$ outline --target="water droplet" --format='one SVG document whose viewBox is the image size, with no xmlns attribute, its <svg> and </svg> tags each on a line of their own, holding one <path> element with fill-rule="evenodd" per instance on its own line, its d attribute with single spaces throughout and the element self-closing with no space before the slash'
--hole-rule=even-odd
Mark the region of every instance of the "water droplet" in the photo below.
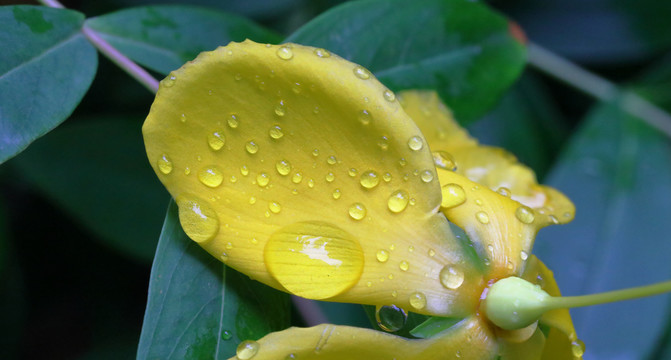
<svg viewBox="0 0 671 360">
<path fill-rule="evenodd" d="M 351 218 L 356 220 L 360 220 L 363 219 L 366 215 L 367 211 L 364 205 L 360 203 L 355 203 L 350 206 L 348 211 Z"/>
<path fill-rule="evenodd" d="M 571 350 L 572 354 L 576 357 L 581 357 L 584 355 L 585 349 L 585 345 L 583 341 L 579 339 L 577 339 L 571 343 Z"/>
<path fill-rule="evenodd" d="M 392 176 L 389 172 L 385 172 L 387 173 L 383 174 L 383 180 L 386 182 L 390 182 L 392 178 Z"/>
<path fill-rule="evenodd" d="M 452 171 L 456 171 L 457 167 L 456 161 L 454 159 L 451 154 L 443 151 L 437 151 L 432 153 L 435 166 L 447 170 Z"/>
<path fill-rule="evenodd" d="M 269 131 L 269 133 L 270 137 L 277 140 L 278 139 L 282 138 L 284 135 L 280 126 L 276 125 L 272 127 L 271 127 Z"/>
<path fill-rule="evenodd" d="M 368 110 L 363 109 L 365 110 L 361 110 L 358 114 L 358 120 L 359 120 L 361 124 L 366 125 L 370 124 L 370 123 L 372 119 L 372 115 L 368 112 Z"/>
<path fill-rule="evenodd" d="M 312 154 L 315 158 L 316 157 L 319 155 L 319 151 L 318 149 L 314 149 L 312 152 Z"/>
<path fill-rule="evenodd" d="M 382 263 L 384 263 L 388 260 L 389 256 L 389 254 L 386 250 L 382 249 L 378 251 L 377 250 L 376 256 L 377 260 Z"/>
<path fill-rule="evenodd" d="M 388 200 L 388 206 L 389 210 L 395 213 L 399 213 L 406 209 L 409 201 L 409 194 L 404 190 L 397 190 L 391 194 Z"/>
<path fill-rule="evenodd" d="M 175 75 L 171 75 L 162 81 L 161 80 L 161 85 L 163 85 L 165 87 L 171 87 L 175 84 L 176 80 L 176 76 Z"/>
<path fill-rule="evenodd" d="M 325 178 L 325 180 L 330 183 L 334 181 L 335 180 L 335 176 L 332 172 L 328 172 Z"/>
<path fill-rule="evenodd" d="M 418 310 L 419 310 L 423 309 L 426 305 L 427 301 L 425 296 L 423 293 L 419 292 L 414 292 L 410 294 L 409 301 L 410 305 L 414 308 Z"/>
<path fill-rule="evenodd" d="M 515 214 L 516 218 L 520 221 L 525 224 L 529 224 L 533 223 L 535 218 L 533 210 L 526 206 L 521 206 L 516 209 Z"/>
<path fill-rule="evenodd" d="M 257 200 L 255 196 L 251 196 L 249 199 L 249 204 L 251 205 L 255 204 Z"/>
<path fill-rule="evenodd" d="M 284 100 L 280 100 L 279 104 L 275 107 L 274 111 L 277 116 L 282 117 L 286 114 L 286 107 L 284 103 Z"/>
<path fill-rule="evenodd" d="M 475 202 L 476 205 L 480 206 L 484 205 L 483 204 L 482 200 L 478 199 L 476 199 Z"/>
<path fill-rule="evenodd" d="M 399 160 L 399 164 L 401 167 L 405 167 L 407 164 L 407 160 L 404 158 L 400 158 Z"/>
<path fill-rule="evenodd" d="M 452 208 L 462 204 L 465 202 L 466 198 L 465 192 L 463 188 L 457 184 L 452 183 L 442 186 L 442 198 L 441 207 L 446 208 Z"/>
<path fill-rule="evenodd" d="M 279 174 L 284 176 L 288 175 L 291 171 L 291 167 L 290 163 L 286 160 L 281 160 L 276 163 L 276 169 Z"/>
<path fill-rule="evenodd" d="M 219 150 L 224 146 L 225 142 L 225 138 L 224 134 L 222 130 L 217 130 L 213 132 L 208 134 L 207 139 L 209 147 L 213 150 L 217 151 Z"/>
<path fill-rule="evenodd" d="M 230 340 L 232 338 L 232 334 L 231 332 L 227 330 L 223 330 L 221 333 L 221 338 L 224 340 Z"/>
<path fill-rule="evenodd" d="M 433 179 L 433 173 L 429 170 L 424 170 L 423 172 L 422 170 L 420 177 L 422 181 L 426 183 L 430 183 Z"/>
<path fill-rule="evenodd" d="M 348 171 L 348 175 L 351 177 L 355 177 L 356 176 L 358 171 L 354 168 L 350 168 Z"/>
<path fill-rule="evenodd" d="M 395 290 L 394 289 L 391 293 L 391 294 L 393 298 L 397 298 L 398 296 L 398 292 Z"/>
<path fill-rule="evenodd" d="M 400 308 L 395 305 L 386 305 L 384 306 L 377 306 L 376 309 L 375 316 L 378 326 L 383 330 L 389 332 L 394 332 L 400 330 L 405 324 L 408 316 L 406 312 L 401 308 Z"/>
<path fill-rule="evenodd" d="M 371 75 L 370 71 L 361 66 L 358 65 L 353 68 L 353 71 L 356 77 L 360 79 L 365 80 L 370 79 Z"/>
<path fill-rule="evenodd" d="M 229 250 L 233 248 L 233 246 L 231 242 L 227 242 L 225 246 L 225 248 Z"/>
<path fill-rule="evenodd" d="M 389 146 L 389 142 L 387 137 L 386 136 L 382 136 L 380 140 L 379 140 L 377 144 L 380 148 L 381 150 L 385 151 L 387 150 Z"/>
<path fill-rule="evenodd" d="M 186 115 L 185 114 L 181 114 L 180 118 L 180 122 L 185 123 L 186 123 L 187 119 Z"/>
<path fill-rule="evenodd" d="M 172 162 L 167 155 L 168 154 L 162 154 L 160 158 L 158 159 L 157 163 L 157 167 L 158 167 L 160 172 L 166 175 L 171 173 L 173 169 L 173 164 Z"/>
<path fill-rule="evenodd" d="M 249 340 L 241 342 L 238 346 L 236 350 L 236 355 L 239 360 L 248 360 L 253 358 L 257 353 L 260 347 L 260 345 L 255 341 Z"/>
<path fill-rule="evenodd" d="M 240 171 L 241 175 L 246 176 L 249 174 L 249 170 L 247 166 L 246 165 L 242 165 L 240 169 Z"/>
<path fill-rule="evenodd" d="M 399 267 L 402 271 L 407 271 L 409 268 L 409 264 L 406 260 L 400 262 Z"/>
<path fill-rule="evenodd" d="M 475 216 L 478 221 L 483 224 L 488 224 L 489 222 L 489 217 L 487 213 L 483 211 L 480 211 L 476 213 Z"/>
<path fill-rule="evenodd" d="M 293 294 L 310 299 L 325 299 L 338 295 L 353 286 L 360 278 L 364 263 L 364 256 L 360 245 L 356 238 L 340 228 L 328 223 L 320 222 L 299 222 L 284 227 L 271 235 L 264 249 L 264 257 L 265 263 L 271 275 L 286 289 Z M 319 286 L 312 286 L 313 281 L 319 281 Z"/>
<path fill-rule="evenodd" d="M 242 75 L 240 73 L 236 73 L 238 74 L 235 74 L 234 78 L 236 81 L 240 81 L 242 79 Z"/>
<path fill-rule="evenodd" d="M 396 98 L 395 94 L 391 91 L 390 90 L 386 90 L 383 92 L 383 96 L 386 101 L 390 102 L 394 102 Z"/>
<path fill-rule="evenodd" d="M 256 178 L 257 184 L 258 185 L 261 187 L 263 187 L 267 186 L 270 180 L 270 178 L 268 174 L 264 172 L 260 173 L 259 173 Z"/>
<path fill-rule="evenodd" d="M 308 187 L 310 188 L 314 188 L 315 184 L 314 180 L 313 179 L 309 179 L 308 182 Z"/>
<path fill-rule="evenodd" d="M 462 284 L 464 280 L 464 273 L 458 267 L 451 265 L 447 265 L 441 269 L 439 276 L 441 283 L 445 288 L 455 290 L 459 288 Z"/>
<path fill-rule="evenodd" d="M 487 245 L 488 252 L 489 251 L 492 255 L 494 252 L 494 246 L 491 244 Z"/>
<path fill-rule="evenodd" d="M 408 146 L 411 150 L 416 151 L 420 151 L 423 147 L 423 141 L 421 137 L 417 136 L 412 136 L 408 141 Z"/>
<path fill-rule="evenodd" d="M 408 252 L 412 253 L 413 251 L 414 253 L 414 246 L 409 246 L 408 248 Z"/>
<path fill-rule="evenodd" d="M 214 238 L 219 229 L 219 220 L 217 215 L 213 208 L 208 203 L 194 197 L 186 196 L 179 196 L 176 200 L 179 210 L 179 216 L 180 222 L 184 231 L 192 240 L 200 243 Z"/>
<path fill-rule="evenodd" d="M 334 156 L 332 155 L 327 158 L 327 162 L 329 165 L 333 165 L 337 163 L 337 158 Z"/>
<path fill-rule="evenodd" d="M 255 154 L 258 152 L 259 148 L 259 146 L 253 141 L 248 141 L 245 146 L 246 150 L 249 154 Z"/>
<path fill-rule="evenodd" d="M 360 178 L 360 183 L 364 188 L 371 189 L 377 186 L 378 185 L 380 180 L 378 174 L 374 171 L 370 170 L 363 173 L 362 174 Z"/>
<path fill-rule="evenodd" d="M 520 251 L 520 258 L 524 261 L 526 261 L 528 258 L 528 253 L 524 251 Z"/>
<path fill-rule="evenodd" d="M 268 206 L 268 207 L 271 212 L 276 214 L 280 212 L 281 211 L 281 207 L 279 203 L 275 202 L 270 202 Z"/>
<path fill-rule="evenodd" d="M 281 59 L 285 60 L 289 60 L 293 58 L 293 53 L 292 49 L 288 46 L 280 46 L 276 52 L 277 56 Z"/>
<path fill-rule="evenodd" d="M 231 114 L 231 115 L 227 120 L 228 126 L 233 129 L 237 128 L 239 125 L 239 121 L 236 115 L 235 114 Z"/>
<path fill-rule="evenodd" d="M 285 360 L 293 360 L 298 358 L 294 355 L 296 354 L 291 353 L 287 355 L 284 359 Z"/>
<path fill-rule="evenodd" d="M 333 198 L 337 200 L 338 199 L 341 197 L 341 190 L 339 189 L 335 189 L 332 194 Z"/>
<path fill-rule="evenodd" d="M 436 253 L 435 250 L 431 249 L 429 249 L 428 253 L 429 257 L 431 257 L 435 256 Z"/>
<path fill-rule="evenodd" d="M 498 193 L 503 196 L 508 197 L 512 196 L 511 195 L 511 190 L 505 187 L 501 187 L 497 189 L 497 193 Z"/>
<path fill-rule="evenodd" d="M 236 183 L 237 181 L 237 177 L 235 175 L 231 175 L 229 181 L 232 183 Z"/>
<path fill-rule="evenodd" d="M 327 58 L 331 56 L 330 52 L 327 50 L 319 48 L 313 50 L 313 53 L 317 56 L 321 58 Z"/>
<path fill-rule="evenodd" d="M 300 183 L 302 181 L 303 177 L 303 176 L 301 172 L 296 172 L 292 177 L 292 182 L 296 184 Z"/>
<path fill-rule="evenodd" d="M 559 224 L 559 221 L 555 215 L 550 215 L 549 214 L 548 219 L 552 224 Z"/>
<path fill-rule="evenodd" d="M 215 166 L 210 166 L 201 170 L 198 175 L 200 182 L 209 187 L 214 188 L 220 186 L 223 181 L 223 174 L 219 168 Z"/>
</svg>

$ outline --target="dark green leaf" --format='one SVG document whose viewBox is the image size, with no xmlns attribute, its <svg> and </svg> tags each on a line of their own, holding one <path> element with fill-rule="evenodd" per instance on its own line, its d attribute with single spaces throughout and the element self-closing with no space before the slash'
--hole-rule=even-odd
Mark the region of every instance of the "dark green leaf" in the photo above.
<svg viewBox="0 0 671 360">
<path fill-rule="evenodd" d="M 410 334 L 417 338 L 430 338 L 438 334 L 451 327 L 463 319 L 455 318 L 431 317 L 425 321 L 411 330 Z"/>
<path fill-rule="evenodd" d="M 345 58 L 368 68 L 384 83 L 393 90 L 412 88 L 436 88 L 460 121 L 469 121 L 478 118 L 494 105 L 501 94 L 515 81 L 525 64 L 525 48 L 511 33 L 509 21 L 480 3 L 463 0 L 422 0 L 409 2 L 404 0 L 365 0 L 346 3 L 328 11 L 301 28 L 287 39 L 288 41 L 325 48 Z"/>
<path fill-rule="evenodd" d="M 279 39 L 277 35 L 242 17 L 210 9 L 188 6 L 150 6 L 127 9 L 87 20 L 86 26 L 100 33 L 103 38 L 131 59 L 160 73 L 165 74 L 180 67 L 186 62 L 194 59 L 199 52 L 212 50 L 219 46 L 225 45 L 231 41 L 241 41 L 248 38 L 260 42 L 277 42 Z"/>
<path fill-rule="evenodd" d="M 82 14 L 73 11 L 32 6 L 6 6 L 0 8 L 0 72 L 0 164 L 24 149 L 34 140 L 56 127 L 70 115 L 88 89 L 97 69 L 97 56 L 95 50 L 80 32 L 84 18 Z"/>
<path fill-rule="evenodd" d="M 179 222 L 177 206 L 171 201 L 165 221 L 152 269 L 147 307 L 138 352 L 137 359 L 226 359 L 234 355 L 237 344 L 242 340 L 257 339 L 270 332 L 286 328 L 289 324 L 289 296 L 252 280 L 227 267 L 206 252 L 184 234 Z"/>
<path fill-rule="evenodd" d="M 12 162 L 22 175 L 75 218 L 95 233 L 110 246 L 134 257 L 148 262 L 152 258 L 161 224 L 163 210 L 168 199 L 167 194 L 148 165 L 142 141 L 140 122 L 116 118 L 105 120 L 81 119 L 86 121 L 64 127 L 41 139 Z"/>
<path fill-rule="evenodd" d="M 210 7 L 219 9 L 225 11 L 251 17 L 271 18 L 276 17 L 291 8 L 301 4 L 302 0 L 256 0 L 234 1 L 208 0 L 192 0 L 187 3 L 194 5 Z M 184 3 L 184 0 L 118 0 L 118 2 L 127 6 L 166 4 L 175 4 Z"/>
<path fill-rule="evenodd" d="M 550 184 L 564 192 L 575 202 L 577 209 L 576 219 L 570 224 L 543 230 L 536 242 L 535 252 L 554 272 L 564 295 L 586 294 L 646 284 L 671 278 L 669 259 L 671 248 L 667 228 L 671 205 L 671 143 L 668 138 L 644 125 L 641 121 L 624 114 L 616 104 L 601 104 L 590 113 L 584 125 L 575 136 L 550 177 Z M 587 344 L 587 357 L 591 359 L 644 359 L 654 347 L 666 326 L 670 303 L 669 295 L 571 310 L 579 337 Z"/>
</svg>

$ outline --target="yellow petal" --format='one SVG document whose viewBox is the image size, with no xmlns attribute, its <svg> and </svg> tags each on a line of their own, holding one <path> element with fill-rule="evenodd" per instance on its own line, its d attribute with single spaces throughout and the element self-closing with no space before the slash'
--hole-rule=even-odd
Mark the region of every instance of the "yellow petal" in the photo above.
<svg viewBox="0 0 671 360">
<path fill-rule="evenodd" d="M 554 189 L 538 185 L 535 175 L 532 170 L 517 161 L 516 157 L 503 149 L 481 145 L 456 123 L 449 110 L 443 105 L 435 92 L 410 90 L 399 93 L 404 109 L 413 119 L 421 129 L 433 151 L 447 154 L 456 165 L 456 172 L 467 177 L 471 180 L 507 196 L 535 210 L 536 215 L 542 217 L 544 222 L 548 224 L 566 223 L 573 219 L 575 211 L 573 204 L 562 194 Z"/>
<path fill-rule="evenodd" d="M 484 284 L 480 272 L 469 262 L 464 245 L 452 235 L 447 221 L 439 212 L 441 192 L 430 151 L 421 133 L 390 92 L 365 69 L 324 50 L 292 44 L 266 45 L 245 41 L 204 53 L 163 80 L 143 129 L 148 157 L 158 176 L 179 205 L 180 220 L 186 233 L 219 260 L 259 281 L 306 298 L 379 305 L 395 304 L 410 311 L 434 315 L 457 316 L 473 313 Z"/>
<path fill-rule="evenodd" d="M 542 331 L 536 327 L 536 329 L 531 337 L 525 341 L 519 343 L 502 340 L 501 343 L 501 360 L 541 360 L 546 340 Z"/>
<path fill-rule="evenodd" d="M 542 359 L 549 360 L 554 359 L 558 360 L 569 359 L 577 360 L 582 359 L 583 345 L 578 339 L 568 309 L 557 309 L 545 313 L 539 322 L 551 328 L 546 341 L 546 345 L 544 350 Z M 540 285 L 542 289 L 552 296 L 561 296 L 558 286 L 554 278 L 552 271 L 547 268 L 539 259 L 532 255 L 527 263 L 522 278 L 533 283 Z"/>
<path fill-rule="evenodd" d="M 269 334 L 250 347 L 250 354 L 256 350 L 251 359 L 256 360 L 296 359 L 343 360 L 399 359 L 408 360 L 447 359 L 476 359 L 480 360 L 495 359 L 497 355 L 497 345 L 492 333 L 475 316 L 462 321 L 434 338 L 412 340 L 378 331 L 353 327 L 324 324 L 309 328 L 290 328 L 286 330 Z M 247 357 L 243 356 L 234 357 L 230 360 L 235 360 Z"/>
</svg>

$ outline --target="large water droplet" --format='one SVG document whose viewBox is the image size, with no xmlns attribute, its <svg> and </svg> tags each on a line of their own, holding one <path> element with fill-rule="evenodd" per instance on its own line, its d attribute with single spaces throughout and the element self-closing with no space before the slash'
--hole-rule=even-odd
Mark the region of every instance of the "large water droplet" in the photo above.
<svg viewBox="0 0 671 360">
<path fill-rule="evenodd" d="M 457 166 L 456 162 L 452 156 L 452 155 L 446 152 L 442 151 L 437 151 L 432 153 L 433 157 L 434 165 L 440 168 L 451 171 L 457 171 Z"/>
<path fill-rule="evenodd" d="M 157 162 L 157 168 L 158 166 L 160 172 L 166 175 L 171 173 L 173 169 L 173 164 L 172 162 L 167 155 L 168 154 L 164 154 L 160 156 Z"/>
<path fill-rule="evenodd" d="M 353 71 L 356 77 L 360 79 L 365 80 L 370 79 L 371 75 L 370 71 L 361 66 L 358 65 L 353 68 Z"/>
<path fill-rule="evenodd" d="M 281 210 L 281 206 L 279 203 L 275 202 L 270 202 L 268 206 L 268 207 L 271 212 L 276 214 L 280 212 Z"/>
<path fill-rule="evenodd" d="M 522 205 L 516 209 L 515 214 L 516 218 L 520 221 L 525 224 L 530 224 L 534 222 L 535 217 L 534 213 L 532 209 L 526 206 Z"/>
<path fill-rule="evenodd" d="M 264 187 L 268 185 L 270 181 L 270 177 L 267 173 L 263 172 L 261 173 L 259 173 L 256 178 L 257 184 L 258 186 L 263 187 Z"/>
<path fill-rule="evenodd" d="M 388 200 L 388 206 L 389 210 L 395 213 L 399 213 L 406 209 L 409 201 L 409 194 L 404 190 L 397 190 L 391 194 Z"/>
<path fill-rule="evenodd" d="M 414 292 L 410 294 L 409 301 L 410 305 L 414 308 L 418 310 L 424 309 L 427 303 L 426 297 L 423 293 L 419 292 Z"/>
<path fill-rule="evenodd" d="M 577 339 L 571 343 L 571 350 L 572 354 L 576 357 L 581 357 L 584 355 L 585 349 L 585 345 L 583 341 L 579 339 Z"/>
<path fill-rule="evenodd" d="M 350 206 L 348 210 L 350 217 L 356 220 L 360 220 L 363 219 L 366 215 L 367 211 L 364 205 L 360 203 L 355 203 Z"/>
<path fill-rule="evenodd" d="M 202 242 L 212 239 L 217 233 L 219 229 L 219 220 L 217 215 L 213 208 L 208 203 L 194 197 L 188 196 L 179 196 L 176 200 L 179 210 L 179 216 L 180 222 L 184 231 L 193 241 Z"/>
<path fill-rule="evenodd" d="M 217 151 L 221 149 L 224 146 L 225 142 L 225 138 L 224 134 L 222 130 L 216 130 L 213 132 L 208 134 L 207 139 L 208 144 L 211 149 Z"/>
<path fill-rule="evenodd" d="M 334 156 L 332 155 L 327 158 L 327 163 L 330 165 L 335 165 L 337 162 L 337 158 Z"/>
<path fill-rule="evenodd" d="M 462 204 L 466 201 L 466 197 L 464 189 L 460 185 L 453 183 L 443 185 L 442 190 L 442 196 L 441 207 L 446 208 L 450 208 L 455 207 Z"/>
<path fill-rule="evenodd" d="M 210 166 L 202 169 L 198 174 L 198 178 L 200 182 L 209 187 L 214 188 L 220 186 L 223 180 L 223 173 L 218 167 L 214 166 Z"/>
<path fill-rule="evenodd" d="M 286 160 L 281 160 L 276 163 L 276 169 L 279 174 L 284 176 L 288 175 L 291 171 L 291 164 Z"/>
<path fill-rule="evenodd" d="M 412 136 L 408 141 L 408 146 L 411 150 L 416 151 L 420 151 L 423 147 L 423 141 L 421 137 L 417 136 Z"/>
<path fill-rule="evenodd" d="M 376 254 L 376 258 L 379 262 L 384 263 L 387 261 L 388 261 L 389 255 L 389 254 L 386 250 L 382 249 L 379 249 Z"/>
<path fill-rule="evenodd" d="M 249 340 L 241 342 L 238 346 L 236 350 L 236 355 L 239 360 L 247 360 L 251 359 L 256 355 L 260 348 L 260 345 L 255 341 Z"/>
<path fill-rule="evenodd" d="M 375 315 L 378 326 L 385 331 L 390 332 L 394 332 L 400 330 L 405 324 L 408 316 L 406 312 L 401 308 L 400 308 L 395 305 L 386 305 L 384 306 L 377 306 L 376 309 Z"/>
<path fill-rule="evenodd" d="M 487 213 L 483 211 L 480 211 L 476 213 L 475 216 L 478 221 L 483 224 L 488 224 L 490 220 L 489 221 L 489 217 Z"/>
<path fill-rule="evenodd" d="M 389 90 L 385 90 L 383 93 L 383 98 L 389 102 L 394 102 L 396 98 L 395 94 L 391 91 Z"/>
<path fill-rule="evenodd" d="M 311 299 L 325 299 L 338 295 L 356 284 L 360 277 L 363 270 L 364 256 L 359 242 L 347 232 L 336 226 L 321 222 L 299 222 L 284 227 L 271 235 L 264 249 L 264 255 L 265 263 L 271 274 L 282 286 L 290 292 L 299 296 Z"/>
<path fill-rule="evenodd" d="M 258 152 L 259 148 L 259 147 L 254 141 L 250 141 L 246 143 L 245 147 L 246 151 L 250 154 L 255 154 Z"/>
<path fill-rule="evenodd" d="M 280 46 L 276 52 L 276 53 L 279 58 L 283 60 L 288 60 L 292 59 L 294 55 L 292 49 L 288 46 Z"/>
<path fill-rule="evenodd" d="M 449 289 L 455 290 L 459 288 L 462 284 L 464 280 L 464 272 L 457 267 L 453 265 L 447 265 L 441 269 L 439 276 L 441 284 L 445 287 Z"/>
<path fill-rule="evenodd" d="M 362 174 L 360 178 L 360 183 L 364 188 L 371 189 L 375 187 L 379 184 L 380 179 L 378 174 L 374 171 L 370 170 L 363 173 Z"/>
<path fill-rule="evenodd" d="M 284 135 L 280 126 L 276 125 L 272 127 L 271 127 L 269 131 L 269 133 L 270 137 L 277 140 L 278 139 L 282 138 Z"/>
</svg>

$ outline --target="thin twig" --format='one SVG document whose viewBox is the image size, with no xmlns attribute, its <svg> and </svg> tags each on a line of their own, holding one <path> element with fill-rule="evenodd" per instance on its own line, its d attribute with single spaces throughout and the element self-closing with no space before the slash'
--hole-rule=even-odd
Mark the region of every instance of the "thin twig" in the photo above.
<svg viewBox="0 0 671 360">
<path fill-rule="evenodd" d="M 654 104 L 633 92 L 620 89 L 617 85 L 595 74 L 590 72 L 571 62 L 533 43 L 528 43 L 529 63 L 536 68 L 549 75 L 604 102 L 614 102 L 620 98 L 619 104 L 622 110 L 640 119 L 649 125 L 671 137 L 671 115 Z"/>
</svg>

